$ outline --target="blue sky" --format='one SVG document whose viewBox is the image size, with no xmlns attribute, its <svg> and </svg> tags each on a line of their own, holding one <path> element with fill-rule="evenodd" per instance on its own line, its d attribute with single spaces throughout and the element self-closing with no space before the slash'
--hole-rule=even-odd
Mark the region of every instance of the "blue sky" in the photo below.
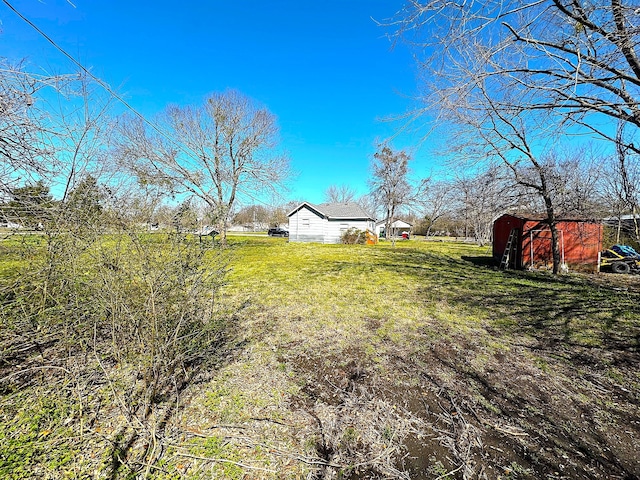
<svg viewBox="0 0 640 480">
<path fill-rule="evenodd" d="M 153 116 L 170 103 L 197 104 L 209 93 L 234 88 L 264 104 L 278 117 L 283 148 L 288 152 L 297 175 L 290 183 L 289 199 L 321 202 L 326 188 L 331 185 L 348 184 L 360 194 L 366 193 L 370 161 L 377 139 L 385 139 L 394 134 L 400 124 L 380 121 L 385 117 L 402 114 L 414 107 L 411 96 L 415 89 L 415 64 L 407 48 L 401 45 L 394 48 L 385 35 L 389 31 L 377 25 L 374 20 L 384 21 L 402 7 L 403 0 L 256 1 L 250 0 L 185 2 L 100 0 L 33 0 L 15 0 L 10 3 L 95 74 L 123 94 L 130 104 L 145 115 Z M 26 58 L 30 69 L 61 73 L 73 70 L 71 63 L 0 2 L 0 55 L 13 59 Z M 435 166 L 428 149 L 424 146 L 415 150 L 413 166 L 416 175 L 428 175 Z M 393 140 L 397 148 L 417 148 L 418 135 L 403 134 Z"/>
</svg>

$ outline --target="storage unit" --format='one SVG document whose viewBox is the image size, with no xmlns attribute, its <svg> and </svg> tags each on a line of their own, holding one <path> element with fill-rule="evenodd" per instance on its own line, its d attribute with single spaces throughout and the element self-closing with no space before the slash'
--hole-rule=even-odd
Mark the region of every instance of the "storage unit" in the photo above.
<svg viewBox="0 0 640 480">
<path fill-rule="evenodd" d="M 509 267 L 518 269 L 527 268 L 549 268 L 553 265 L 551 242 L 551 231 L 543 216 L 524 216 L 505 214 L 494 221 L 493 228 L 493 256 L 496 262 L 502 262 L 509 239 L 513 231 L 512 253 L 509 259 Z M 602 241 L 603 229 L 602 223 L 590 220 L 578 219 L 561 219 L 556 222 L 558 233 L 558 241 L 560 249 L 561 262 L 569 266 L 573 269 L 581 270 L 598 271 L 599 255 L 602 248 Z"/>
<path fill-rule="evenodd" d="M 411 231 L 412 225 L 404 221 L 398 219 L 391 223 L 390 227 L 391 233 L 391 237 L 402 237 L 404 233 L 410 235 Z M 385 228 L 387 219 L 376 222 L 375 227 L 375 232 L 377 236 L 381 238 L 385 237 Z"/>
</svg>

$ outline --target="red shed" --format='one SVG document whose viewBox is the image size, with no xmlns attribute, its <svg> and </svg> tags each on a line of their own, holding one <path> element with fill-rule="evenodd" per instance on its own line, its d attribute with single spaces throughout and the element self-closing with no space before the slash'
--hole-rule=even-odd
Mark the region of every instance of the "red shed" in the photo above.
<svg viewBox="0 0 640 480">
<path fill-rule="evenodd" d="M 511 232 L 515 230 L 515 244 L 511 246 L 514 254 L 510 263 L 516 268 L 539 267 L 548 267 L 552 265 L 551 232 L 549 227 L 543 217 L 523 216 L 504 214 L 493 222 L 493 257 L 498 263 L 502 260 Z M 577 219 L 563 219 L 557 221 L 561 261 L 576 269 L 597 271 L 599 263 L 599 254 L 602 248 L 603 225 L 599 222 Z"/>
</svg>

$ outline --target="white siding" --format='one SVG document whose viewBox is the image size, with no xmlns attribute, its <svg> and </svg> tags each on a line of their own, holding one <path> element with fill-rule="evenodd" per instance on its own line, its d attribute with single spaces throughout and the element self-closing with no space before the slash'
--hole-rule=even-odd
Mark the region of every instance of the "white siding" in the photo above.
<svg viewBox="0 0 640 480">
<path fill-rule="evenodd" d="M 401 220 L 395 220 L 391 226 L 391 231 L 399 235 L 403 232 L 407 231 L 407 232 L 411 230 L 411 225 Z M 381 236 L 381 231 L 385 230 L 385 223 L 383 222 L 375 226 L 375 231 L 376 235 Z"/>
<path fill-rule="evenodd" d="M 319 216 L 314 212 L 305 207 L 303 207 L 289 217 L 289 241 L 294 242 L 318 242 L 323 243 L 325 235 L 325 225 L 327 221 Z"/>
<path fill-rule="evenodd" d="M 340 243 L 342 233 L 349 228 L 356 228 L 363 231 L 367 230 L 373 231 L 375 226 L 373 221 L 367 220 L 342 220 L 340 219 L 328 220 L 321 217 L 307 207 L 303 207 L 289 217 L 289 242 L 296 242 Z"/>
<path fill-rule="evenodd" d="M 368 230 L 373 230 L 371 221 L 363 220 L 341 220 L 338 219 L 327 222 L 327 227 L 325 239 L 325 243 L 340 243 L 342 233 L 350 228 L 355 228 L 362 231 Z"/>
</svg>

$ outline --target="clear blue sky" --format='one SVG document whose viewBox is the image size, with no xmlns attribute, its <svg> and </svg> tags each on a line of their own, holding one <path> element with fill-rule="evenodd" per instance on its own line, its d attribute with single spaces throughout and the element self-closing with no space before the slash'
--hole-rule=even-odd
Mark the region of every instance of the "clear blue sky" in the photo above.
<svg viewBox="0 0 640 480">
<path fill-rule="evenodd" d="M 371 156 L 375 150 L 375 141 L 391 136 L 400 125 L 379 121 L 384 117 L 401 114 L 413 107 L 410 97 L 415 90 L 415 65 L 407 48 L 401 45 L 394 48 L 385 36 L 388 31 L 376 25 L 373 19 L 384 21 L 402 7 L 403 0 L 358 0 L 292 1 L 221 0 L 173 2 L 158 1 L 84 0 L 12 0 L 11 4 L 99 77 L 123 94 L 134 108 L 151 117 L 169 103 L 197 104 L 209 93 L 234 88 L 264 104 L 278 117 L 283 148 L 288 152 L 297 175 L 291 182 L 288 198 L 321 202 L 324 190 L 331 185 L 348 184 L 360 194 L 365 194 Z M 12 59 L 27 58 L 30 70 L 41 69 L 61 73 L 71 71 L 74 66 L 4 5 L 0 2 L 0 55 Z M 424 147 L 415 151 L 413 167 L 417 175 L 428 175 L 432 166 L 428 150 Z M 393 143 L 397 148 L 414 147 L 418 138 L 400 135 Z"/>
</svg>

